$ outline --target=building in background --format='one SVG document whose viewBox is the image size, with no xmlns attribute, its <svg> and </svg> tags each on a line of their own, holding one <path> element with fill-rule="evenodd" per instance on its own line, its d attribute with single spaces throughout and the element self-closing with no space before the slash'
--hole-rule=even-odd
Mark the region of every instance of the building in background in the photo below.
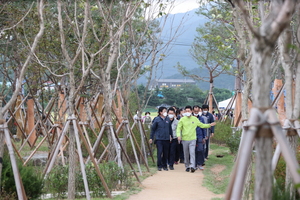
<svg viewBox="0 0 300 200">
<path fill-rule="evenodd" d="M 194 80 L 190 79 L 155 79 L 151 84 L 150 89 L 160 88 L 158 89 L 167 88 L 177 88 L 187 84 L 196 85 L 196 82 Z"/>
</svg>

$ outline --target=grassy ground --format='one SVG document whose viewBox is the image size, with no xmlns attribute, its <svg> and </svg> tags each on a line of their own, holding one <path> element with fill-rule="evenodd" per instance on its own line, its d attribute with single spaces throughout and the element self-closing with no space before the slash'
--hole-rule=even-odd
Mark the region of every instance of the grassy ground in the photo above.
<svg viewBox="0 0 300 200">
<path fill-rule="evenodd" d="M 209 156 L 209 159 L 204 163 L 206 164 L 205 169 L 203 172 L 205 176 L 204 179 L 203 186 L 208 188 L 211 191 L 216 194 L 224 194 L 226 191 L 228 184 L 229 184 L 230 174 L 234 165 L 234 157 L 230 152 L 229 148 L 227 147 L 219 146 L 215 144 L 211 144 L 210 148 L 211 148 L 212 152 Z M 223 170 L 218 173 L 212 171 L 211 169 L 215 168 L 218 167 L 219 169 L 223 168 Z M 215 155 L 224 155 L 222 156 L 224 157 L 220 158 Z M 218 199 L 214 199 L 212 200 L 216 200 Z"/>
</svg>

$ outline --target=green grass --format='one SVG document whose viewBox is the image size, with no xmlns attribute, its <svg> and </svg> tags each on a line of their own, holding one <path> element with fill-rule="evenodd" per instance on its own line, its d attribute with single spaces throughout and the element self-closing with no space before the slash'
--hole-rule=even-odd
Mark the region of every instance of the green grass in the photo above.
<svg viewBox="0 0 300 200">
<path fill-rule="evenodd" d="M 228 147 L 219 146 L 215 144 L 211 144 L 210 149 L 211 149 L 213 154 L 209 155 L 209 159 L 204 163 L 206 164 L 205 169 L 203 172 L 205 176 L 204 177 L 203 186 L 207 188 L 211 191 L 216 194 L 224 194 L 226 191 L 230 178 L 230 174 L 233 168 L 234 164 L 234 155 L 230 154 L 230 151 Z M 217 165 L 224 165 L 225 169 L 219 173 L 214 173 L 210 170 Z M 216 157 L 216 155 L 223 155 L 223 157 L 221 158 Z"/>
</svg>

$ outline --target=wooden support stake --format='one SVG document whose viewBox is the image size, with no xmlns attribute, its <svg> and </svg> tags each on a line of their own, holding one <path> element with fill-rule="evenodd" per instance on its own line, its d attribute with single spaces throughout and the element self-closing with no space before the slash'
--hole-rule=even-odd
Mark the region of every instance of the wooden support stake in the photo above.
<svg viewBox="0 0 300 200">
<path fill-rule="evenodd" d="M 1 128 L 3 132 L 4 130 L 5 139 L 6 143 L 9 153 L 12 167 L 13 171 L 14 179 L 15 181 L 18 198 L 23 200 L 27 200 L 26 194 L 24 190 L 24 188 L 22 184 L 20 175 L 18 169 L 16 160 L 12 146 L 12 145 L 9 132 L 8 133 L 8 128 L 6 123 L 2 124 L 0 124 L 0 130 Z"/>
<path fill-rule="evenodd" d="M 87 179 L 85 168 L 82 152 L 79 136 L 76 119 L 74 115 L 71 117 L 73 118 L 72 123 L 73 121 L 73 126 L 74 130 L 75 138 L 76 141 L 78 154 L 81 168 L 81 171 L 83 179 L 85 189 L 86 197 L 89 200 L 90 200 L 90 193 L 88 184 Z"/>
<path fill-rule="evenodd" d="M 79 133 L 81 136 L 83 142 L 86 147 L 87 150 L 89 154 L 89 156 L 91 159 L 91 160 L 93 163 L 96 170 L 97 174 L 99 177 L 106 191 L 107 196 L 110 198 L 112 198 L 111 193 L 109 190 L 109 189 L 105 180 L 99 168 L 98 163 L 97 163 L 95 158 L 90 148 L 89 147 L 87 142 L 86 139 L 82 133 L 82 132 L 79 131 Z"/>
</svg>

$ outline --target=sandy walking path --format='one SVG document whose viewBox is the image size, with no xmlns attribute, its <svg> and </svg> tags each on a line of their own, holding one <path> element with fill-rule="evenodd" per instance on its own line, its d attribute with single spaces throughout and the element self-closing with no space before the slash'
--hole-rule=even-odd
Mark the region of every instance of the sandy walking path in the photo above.
<svg viewBox="0 0 300 200">
<path fill-rule="evenodd" d="M 175 170 L 164 171 L 159 171 L 152 176 L 145 179 L 142 183 L 143 187 L 144 187 L 140 193 L 130 196 L 128 200 L 182 200 L 210 200 L 213 198 L 221 198 L 225 195 L 217 195 L 213 193 L 206 188 L 202 186 L 204 176 L 202 171 L 198 170 L 193 173 L 189 172 L 185 172 L 184 164 L 179 164 L 174 166 Z M 208 168 L 204 170 L 209 170 Z"/>
</svg>

